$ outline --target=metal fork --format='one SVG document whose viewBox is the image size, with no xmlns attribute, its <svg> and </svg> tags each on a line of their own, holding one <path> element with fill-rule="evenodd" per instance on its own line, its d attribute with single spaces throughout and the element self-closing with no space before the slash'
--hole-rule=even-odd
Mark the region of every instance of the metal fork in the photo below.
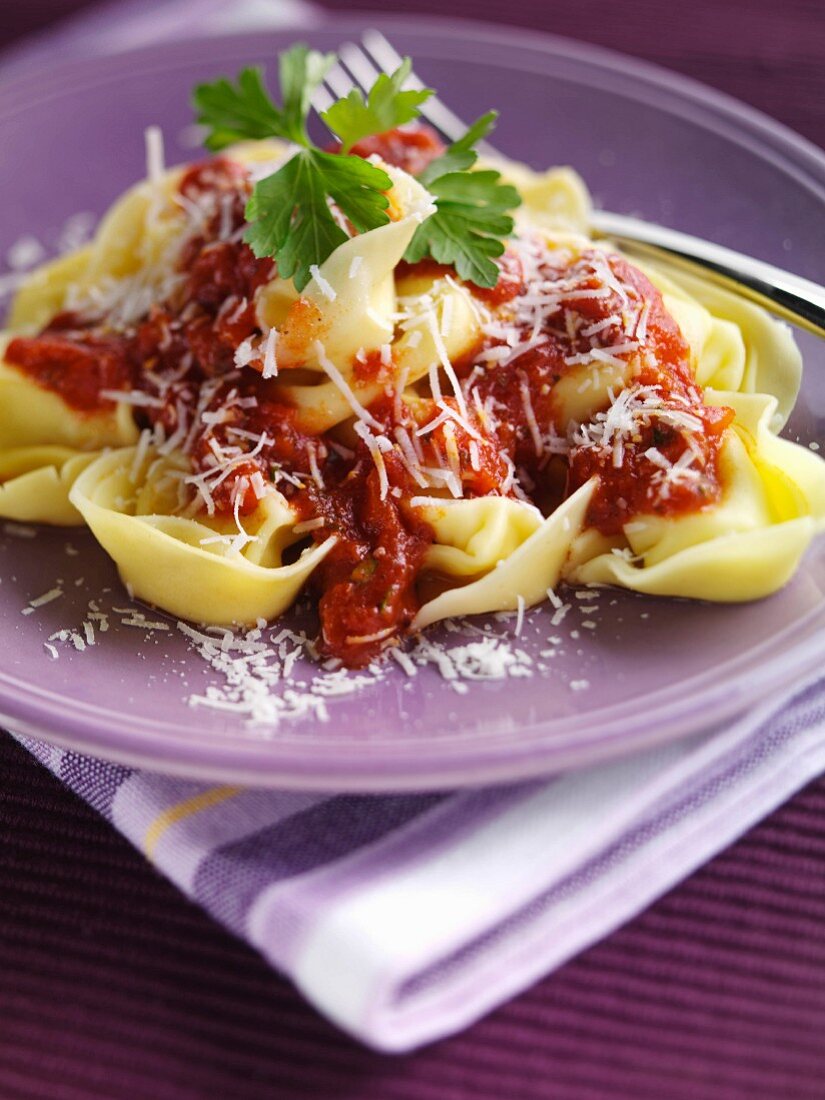
<svg viewBox="0 0 825 1100">
<path fill-rule="evenodd" d="M 590 229 L 593 236 L 609 238 L 629 252 L 660 260 L 726 288 L 756 303 L 778 317 L 825 338 L 825 288 L 799 276 L 714 243 L 639 219 L 602 210 L 592 211 Z M 374 29 L 364 33 L 361 45 L 346 43 L 338 51 L 339 61 L 326 77 L 326 87 L 318 89 L 312 103 L 319 112 L 357 85 L 367 91 L 380 72 L 392 73 L 403 60 L 384 35 Z M 467 125 L 438 98 L 432 97 L 420 106 L 421 115 L 448 139 L 454 141 L 465 132 Z M 482 155 L 503 156 L 485 141 L 477 146 Z M 412 72 L 406 84 L 413 89 L 422 87 L 422 82 Z"/>
</svg>

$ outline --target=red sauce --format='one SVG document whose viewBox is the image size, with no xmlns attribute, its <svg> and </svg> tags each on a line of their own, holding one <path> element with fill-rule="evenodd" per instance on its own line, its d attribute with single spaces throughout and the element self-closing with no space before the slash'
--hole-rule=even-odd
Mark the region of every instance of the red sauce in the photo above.
<svg viewBox="0 0 825 1100">
<path fill-rule="evenodd" d="M 249 193 L 247 170 L 240 163 L 221 156 L 217 156 L 193 164 L 187 169 L 180 182 L 179 189 L 182 195 L 189 200 L 196 201 L 202 196 L 214 194 L 227 195 L 234 199 L 236 192 L 243 196 Z"/>
<path fill-rule="evenodd" d="M 394 365 L 391 359 L 387 361 L 379 349 L 373 349 L 361 355 L 356 355 L 352 365 L 354 378 L 361 386 L 370 383 L 390 382 L 394 376 Z"/>
<path fill-rule="evenodd" d="M 186 379 L 193 384 L 233 368 L 236 345 L 258 331 L 253 302 L 254 291 L 272 277 L 273 261 L 257 258 L 239 238 L 248 187 L 242 167 L 221 157 L 193 166 L 182 179 L 181 193 L 189 202 L 206 193 L 213 197 L 214 212 L 208 212 L 202 232 L 188 238 L 178 262 L 178 269 L 187 276 L 181 289 L 135 325 L 114 327 L 106 316 L 82 316 L 64 313 L 56 316 L 38 337 L 12 339 L 6 351 L 6 361 L 23 370 L 41 386 L 59 394 L 76 411 L 91 413 L 111 407 L 112 402 L 101 395 L 102 389 L 141 389 L 154 394 L 151 378 L 156 371 L 179 368 L 185 357 L 191 354 L 191 366 Z"/>
<path fill-rule="evenodd" d="M 442 401 L 423 396 L 425 385 L 408 403 L 391 390 L 394 368 L 379 351 L 370 351 L 353 363 L 356 380 L 388 387 L 370 408 L 375 435 L 398 445 L 375 458 L 366 442 L 334 432 L 315 437 L 302 431 L 277 382 L 261 377 L 263 337 L 254 309 L 255 292 L 273 276 L 273 261 L 255 258 L 241 238 L 250 183 L 243 167 L 220 156 L 189 169 L 180 184 L 182 206 L 196 207 L 199 214 L 179 256 L 177 288 L 134 323 L 116 325 L 110 317 L 60 313 L 39 336 L 12 340 L 6 359 L 81 414 L 112 408 L 105 391 L 140 390 L 148 403 L 134 407 L 138 424 L 185 442 L 195 475 L 204 481 L 203 507 L 219 514 L 249 515 L 257 508 L 261 489 L 275 483 L 304 519 L 324 519 L 309 536 L 317 544 L 335 535 L 338 540 L 310 582 L 318 596 L 322 652 L 354 667 L 367 663 L 411 623 L 420 604 L 419 575 L 434 534 L 409 505 L 409 498 L 434 492 L 420 471 L 464 496 L 525 493 L 547 513 L 594 474 L 600 479 L 586 519 L 609 536 L 638 513 L 676 514 L 704 507 L 720 496 L 717 453 L 732 411 L 705 406 L 691 373 L 687 345 L 656 290 L 636 268 L 616 256 L 609 257 L 609 282 L 604 283 L 593 266 L 602 253 L 585 253 L 575 261 L 544 251 L 526 274 L 525 263 L 512 249 L 499 258 L 500 277 L 494 289 L 474 291 L 501 323 L 462 364 L 453 364 L 464 381 L 459 397 L 442 374 Z M 625 440 L 619 466 L 609 446 L 587 446 L 584 437 L 569 445 L 555 389 L 581 356 L 612 347 L 621 363 L 632 358 L 620 346 L 629 341 L 627 313 L 644 313 L 645 351 L 631 385 L 656 396 L 657 415 L 640 419 L 637 433 Z M 423 128 L 389 132 L 355 147 L 360 156 L 374 153 L 416 172 L 443 148 L 431 130 Z M 279 347 L 299 349 L 319 322 L 308 302 L 297 302 L 279 336 Z M 537 347 L 529 303 L 541 286 L 559 300 L 541 320 Z M 399 274 L 444 274 L 452 270 L 427 262 L 403 266 Z M 692 473 L 665 481 L 663 471 L 685 459 L 689 445 Z M 694 428 L 686 435 L 678 426 L 687 414 Z M 230 472 L 216 458 L 232 459 Z"/>
<path fill-rule="evenodd" d="M 690 452 L 684 434 L 660 419 L 641 427 L 632 447 L 626 447 L 620 466 L 616 467 L 611 451 L 578 449 L 570 456 L 569 487 L 571 492 L 595 475 L 600 479 L 586 516 L 587 523 L 607 535 L 618 535 L 633 516 L 650 513 L 666 516 L 695 511 L 718 500 L 721 490 L 718 474 L 719 451 L 724 431 L 733 420 L 733 409 L 694 403 L 689 411 L 701 424 L 700 431 L 691 433 L 695 449 Z M 698 475 L 668 483 L 660 467 L 645 456 L 649 448 L 655 449 L 667 463 L 674 466 L 685 456 L 693 458 L 691 465 Z M 642 375 L 639 385 L 655 385 L 661 390 L 664 406 L 679 415 L 685 406 L 673 397 L 681 396 L 681 386 L 663 387 L 658 372 Z"/>
<path fill-rule="evenodd" d="M 668 465 L 678 462 L 688 447 L 685 436 L 664 417 L 653 416 L 633 440 L 624 442 L 621 465 L 615 466 L 613 450 L 572 446 L 568 457 L 567 496 L 596 474 L 600 478 L 587 515 L 587 523 L 607 535 L 620 534 L 623 524 L 635 515 L 648 512 L 669 515 L 695 510 L 719 500 L 718 455 L 722 434 L 733 418 L 733 410 L 705 405 L 691 372 L 688 346 L 658 292 L 641 271 L 616 255 L 608 258 L 610 270 L 630 301 L 625 303 L 617 292 L 597 298 L 579 296 L 603 286 L 597 277 L 587 278 L 588 266 L 594 254 L 585 252 L 573 266 L 557 270 L 548 264 L 538 274 L 550 284 L 578 275 L 570 300 L 560 294 L 559 322 L 545 332 L 549 339 L 515 358 L 512 363 L 483 372 L 473 383 L 483 403 L 490 400 L 496 417 L 495 433 L 503 449 L 510 454 L 533 498 L 558 504 L 558 463 L 549 460 L 546 448 L 537 454 L 535 430 L 545 437 L 551 430 L 563 437 L 568 425 L 561 423 L 554 388 L 574 367 L 567 359 L 592 352 L 593 342 L 581 330 L 597 326 L 633 306 L 646 308 L 646 345 L 649 362 L 630 380 L 633 386 L 653 387 L 657 403 L 674 416 L 686 414 L 694 419 L 698 430 L 690 432 L 697 476 L 691 474 L 666 485 L 657 465 L 644 453 L 654 447 Z M 601 330 L 606 348 L 629 341 L 612 326 Z M 568 332 L 561 320 L 572 306 L 584 322 Z M 506 269 L 510 288 L 518 284 L 518 274 L 511 262 Z M 529 325 L 521 326 L 519 339 L 530 340 Z M 487 340 L 485 347 L 496 346 L 496 340 Z M 617 359 L 629 359 L 628 353 L 619 353 Z M 531 428 L 528 410 L 532 410 L 534 422 Z M 478 362 L 482 348 L 472 357 Z"/>
<path fill-rule="evenodd" d="M 512 300 L 526 290 L 522 266 L 517 256 L 511 251 L 503 254 L 497 262 L 500 274 L 494 287 L 480 287 L 471 283 L 474 296 L 482 301 L 492 309 Z M 447 276 L 456 277 L 455 267 L 438 263 L 429 257 L 413 263 L 402 260 L 396 267 L 396 274 L 399 281 L 409 277 L 425 277 L 433 280 Z"/>
<path fill-rule="evenodd" d="M 415 584 L 426 552 L 433 539 L 432 529 L 407 510 L 391 492 L 382 497 L 379 475 L 370 456 L 361 456 L 347 473 L 323 491 L 308 487 L 313 514 L 324 516 L 327 525 L 316 536 L 316 542 L 334 532 L 339 540 L 314 574 L 312 585 L 320 590 L 321 653 L 342 659 L 350 668 L 366 665 L 384 648 L 388 639 L 408 627 L 420 607 Z M 398 458 L 388 454 L 387 471 L 392 482 L 405 477 Z"/>
<path fill-rule="evenodd" d="M 93 413 L 105 408 L 114 408 L 114 401 L 102 396 L 102 392 L 131 389 L 135 371 L 131 350 L 118 336 L 84 329 L 82 321 L 73 315 L 64 313 L 55 318 L 38 337 L 30 338 L 19 337 L 12 340 L 6 350 L 5 360 L 21 369 L 41 387 L 57 394 L 71 407 L 83 413 Z"/>
<path fill-rule="evenodd" d="M 429 163 L 444 152 L 445 146 L 433 129 L 425 124 L 418 124 L 414 126 L 394 129 L 381 134 L 364 138 L 352 147 L 351 153 L 366 158 L 376 154 L 387 163 L 400 168 L 414 175 L 420 174 Z M 334 152 L 341 148 L 337 145 Z"/>
<path fill-rule="evenodd" d="M 314 575 L 311 584 L 321 592 L 319 607 L 322 626 L 320 649 L 326 655 L 339 657 L 350 667 L 363 666 L 386 647 L 386 640 L 408 627 L 420 605 L 417 581 L 428 548 L 433 542 L 434 532 L 405 502 L 423 491 L 397 449 L 382 455 L 386 484 L 382 491 L 381 478 L 372 456 L 362 448 L 358 450 L 354 464 L 334 463 L 324 468 L 325 489 L 308 482 L 303 504 L 308 515 L 325 517 L 325 526 L 312 533 L 316 543 L 335 533 L 339 540 Z M 375 432 L 392 439 L 399 428 L 411 439 L 419 429 L 436 422 L 442 412 L 433 401 L 420 403 L 413 412 L 405 402 L 385 396 L 372 404 L 369 411 L 382 428 Z M 506 463 L 492 440 L 477 439 L 478 469 L 462 468 L 463 488 L 468 495 L 484 495 L 495 490 L 506 473 Z M 451 446 L 457 455 L 466 454 L 472 438 L 454 421 L 447 421 L 415 439 L 424 466 L 440 466 Z M 451 399 L 446 406 L 455 409 L 456 403 Z"/>
</svg>

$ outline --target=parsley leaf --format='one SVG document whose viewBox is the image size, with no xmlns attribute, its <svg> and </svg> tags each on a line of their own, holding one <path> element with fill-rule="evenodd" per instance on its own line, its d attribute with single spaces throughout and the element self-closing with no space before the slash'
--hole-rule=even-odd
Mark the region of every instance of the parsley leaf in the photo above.
<svg viewBox="0 0 825 1100">
<path fill-rule="evenodd" d="M 302 291 L 311 277 L 310 267 L 321 263 L 348 237 L 330 210 L 329 199 L 362 233 L 388 222 L 386 192 L 393 184 L 385 171 L 356 156 L 338 156 L 323 152 L 312 144 L 305 128 L 312 95 L 334 61 L 334 55 L 323 55 L 300 44 L 280 55 L 279 78 L 283 107 L 276 106 L 264 85 L 260 68 L 243 69 L 235 86 L 226 79 L 198 86 L 193 94 L 199 122 L 212 128 L 205 144 L 216 151 L 238 140 L 279 137 L 302 147 L 278 171 L 257 182 L 246 208 L 248 224 L 244 237 L 257 257 L 275 257 L 281 277 L 293 278 L 297 289 Z"/>
<path fill-rule="evenodd" d="M 263 83 L 260 67 L 244 68 L 239 75 L 235 87 L 227 78 L 196 86 L 192 99 L 197 112 L 197 122 L 211 129 L 204 144 L 212 150 L 219 150 L 237 141 L 277 137 L 305 146 L 310 145 L 305 126 L 311 96 L 334 62 L 334 54 L 323 55 L 300 44 L 280 55 L 279 72 L 283 109 L 275 105 Z"/>
<path fill-rule="evenodd" d="M 303 45 L 297 45 L 279 55 L 279 77 L 284 106 L 283 111 L 291 140 L 303 145 L 310 145 L 306 130 L 306 120 L 310 110 L 312 96 L 336 60 L 334 54 L 322 54 Z"/>
<path fill-rule="evenodd" d="M 384 192 L 392 186 L 391 178 L 380 168 L 358 157 L 329 154 L 313 148 L 301 150 L 275 173 L 258 182 L 247 204 L 246 216 L 249 223 L 244 238 L 257 256 L 274 256 L 277 262 L 279 275 L 292 279 L 300 292 L 312 277 L 311 267 L 322 262 L 349 238 L 332 214 L 327 199 L 331 198 L 359 231 L 366 231 L 390 221 L 386 212 L 389 202 Z"/>
<path fill-rule="evenodd" d="M 508 211 L 520 205 L 521 200 L 516 188 L 500 182 L 500 173 L 494 170 L 470 171 L 477 159 L 477 153 L 472 147 L 491 131 L 497 112 L 489 112 L 474 122 L 463 136 L 451 145 L 418 176 L 435 198 L 436 212 L 419 226 L 405 254 L 406 261 L 415 262 L 429 256 L 440 263 L 454 265 L 460 277 L 482 287 L 495 287 L 500 271 L 493 260 L 504 252 L 503 238 L 512 234 L 514 223 Z"/>
<path fill-rule="evenodd" d="M 205 140 L 207 148 L 216 151 L 240 140 L 264 138 L 282 134 L 282 114 L 272 103 L 263 85 L 261 68 L 244 68 L 239 75 L 236 88 L 228 79 L 221 79 L 209 84 L 197 85 L 193 93 L 193 103 L 197 112 L 197 123 L 209 127 L 210 131 Z"/>
<path fill-rule="evenodd" d="M 388 223 L 390 176 L 377 165 L 348 153 L 361 138 L 383 133 L 416 118 L 421 104 L 433 93 L 429 89 L 403 90 L 412 66 L 407 58 L 392 75 L 381 74 L 366 95 L 355 89 L 331 106 L 321 117 L 342 143 L 342 154 L 329 154 L 314 144 L 306 131 L 312 96 L 336 59 L 299 44 L 281 54 L 279 61 L 280 106 L 274 102 L 265 85 L 260 67 L 242 69 L 235 83 L 225 78 L 197 86 L 192 94 L 198 121 L 209 129 L 205 145 L 215 151 L 241 140 L 279 137 L 298 149 L 276 172 L 256 182 L 246 207 L 247 227 L 244 238 L 257 257 L 273 256 L 282 277 L 292 278 L 299 292 L 310 282 L 311 270 L 348 239 L 332 207 L 362 233 Z M 437 211 L 418 227 L 405 256 L 411 262 L 429 255 L 441 263 L 454 264 L 460 276 L 481 286 L 494 286 L 499 274 L 493 259 L 505 251 L 501 238 L 511 234 L 514 222 L 507 212 L 519 204 L 519 195 L 493 171 L 470 172 L 477 160 L 476 144 L 490 131 L 497 115 L 491 111 L 479 119 L 420 174 L 420 180 L 435 196 Z"/>
<path fill-rule="evenodd" d="M 346 97 L 339 100 L 321 115 L 324 122 L 342 143 L 342 152 L 346 153 L 362 138 L 391 130 L 418 117 L 420 105 L 433 94 L 433 89 L 402 89 L 411 71 L 411 61 L 406 57 L 392 75 L 382 73 L 377 78 L 365 100 L 361 89 L 353 88 Z"/>
<path fill-rule="evenodd" d="M 478 118 L 467 130 L 463 136 L 451 144 L 443 153 L 428 164 L 418 177 L 424 186 L 429 186 L 432 181 L 448 173 L 468 171 L 476 162 L 478 155 L 473 146 L 486 137 L 494 127 L 498 115 L 497 111 L 491 110 Z"/>
</svg>

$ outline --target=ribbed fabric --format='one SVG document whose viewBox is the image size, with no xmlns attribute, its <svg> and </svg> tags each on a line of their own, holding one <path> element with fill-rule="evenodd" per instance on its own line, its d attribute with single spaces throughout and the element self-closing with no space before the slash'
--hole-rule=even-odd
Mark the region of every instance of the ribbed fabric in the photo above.
<svg viewBox="0 0 825 1100">
<path fill-rule="evenodd" d="M 825 780 L 813 785 L 635 921 L 463 1034 L 417 1054 L 391 1058 L 364 1051 L 327 1024 L 255 954 L 224 932 L 155 873 L 128 843 L 6 737 L 0 743 L 0 1094 L 4 1100 L 109 1100 L 334 1097 L 340 1100 L 544 1100 L 549 1097 L 610 1100 L 822 1100 L 825 1073 L 825 842 Z"/>
</svg>

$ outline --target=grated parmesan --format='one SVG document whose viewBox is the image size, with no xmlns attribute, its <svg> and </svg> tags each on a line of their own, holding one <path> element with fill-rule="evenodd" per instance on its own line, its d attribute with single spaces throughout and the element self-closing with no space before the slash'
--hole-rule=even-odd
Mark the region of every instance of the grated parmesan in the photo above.
<svg viewBox="0 0 825 1100">
<path fill-rule="evenodd" d="M 312 276 L 321 293 L 331 302 L 336 299 L 337 293 L 331 285 L 321 273 L 317 264 L 312 264 L 309 269 Z"/>
</svg>

